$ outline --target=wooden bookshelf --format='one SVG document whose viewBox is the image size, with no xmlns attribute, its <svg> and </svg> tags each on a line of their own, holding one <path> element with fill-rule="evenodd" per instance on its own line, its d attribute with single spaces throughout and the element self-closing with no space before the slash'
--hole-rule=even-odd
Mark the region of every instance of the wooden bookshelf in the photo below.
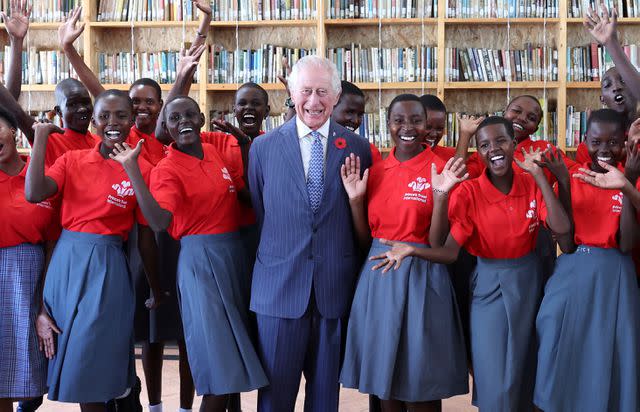
<svg viewBox="0 0 640 412">
<path fill-rule="evenodd" d="M 417 18 L 331 19 L 327 17 L 327 0 L 316 0 L 316 18 L 303 20 L 229 21 L 212 21 L 207 43 L 215 44 L 222 39 L 228 43 L 238 35 L 239 48 L 255 48 L 276 38 L 278 45 L 316 49 L 319 55 L 325 55 L 328 47 L 343 47 L 352 42 L 371 43 L 378 44 L 379 28 L 384 32 L 383 47 L 408 47 L 403 43 L 417 45 L 424 38 L 427 46 L 437 46 L 437 82 L 361 83 L 357 85 L 367 93 L 367 112 L 376 111 L 378 104 L 386 105 L 397 92 L 431 92 L 437 94 L 447 105 L 450 111 L 485 112 L 503 108 L 507 97 L 523 93 L 545 96 L 557 109 L 558 146 L 565 149 L 566 105 L 586 103 L 598 108 L 599 82 L 567 82 L 567 47 L 583 46 L 592 41 L 582 26 L 582 18 L 567 18 L 568 0 L 558 0 L 558 18 L 446 18 L 447 0 L 438 0 L 437 18 Z M 558 81 L 539 82 L 447 82 L 445 76 L 445 48 L 450 47 L 487 47 L 500 48 L 506 41 L 507 26 L 511 34 L 509 48 L 521 47 L 523 43 L 542 44 L 540 39 L 545 29 L 546 46 L 551 46 L 558 50 Z M 130 35 L 121 31 L 133 30 L 133 35 L 140 51 L 164 50 L 180 42 L 176 33 L 186 33 L 186 41 L 190 41 L 199 25 L 199 21 L 121 22 L 97 22 L 98 0 L 82 0 L 84 10 L 83 21 L 86 30 L 76 45 L 82 52 L 86 63 L 97 73 L 97 51 L 114 50 L 130 51 L 132 45 L 128 42 L 123 45 L 121 39 Z M 220 84 L 208 83 L 208 56 L 206 51 L 198 70 L 199 84 L 192 84 L 192 96 L 196 96 L 208 119 L 210 109 L 230 108 L 233 94 L 240 84 Z M 31 23 L 31 47 L 57 42 L 57 29 L 60 23 Z M 277 82 L 261 85 L 270 92 L 272 113 L 280 112 L 286 94 L 282 85 Z M 41 100 L 49 105 L 55 85 L 24 85 L 23 90 L 29 93 L 34 106 L 38 104 L 40 93 L 48 97 Z M 640 18 L 620 18 L 619 22 L 625 33 L 640 27 Z M 104 87 L 127 90 L 128 85 L 115 84 Z M 7 36 L 3 32 L 0 41 L 6 44 Z M 163 91 L 168 91 L 172 85 L 162 84 Z M 635 43 L 640 43 L 640 31 L 638 31 Z M 467 44 L 466 38 L 481 45 Z M 51 107 L 32 107 L 43 111 Z M 0 28 L 4 32 L 4 24 Z"/>
</svg>

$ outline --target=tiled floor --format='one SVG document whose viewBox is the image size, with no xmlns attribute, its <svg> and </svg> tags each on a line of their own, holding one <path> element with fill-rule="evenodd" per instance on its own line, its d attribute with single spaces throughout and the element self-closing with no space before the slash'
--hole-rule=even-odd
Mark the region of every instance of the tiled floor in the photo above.
<svg viewBox="0 0 640 412">
<path fill-rule="evenodd" d="M 176 360 L 164 360 L 163 393 L 164 412 L 177 412 L 179 405 L 179 391 L 178 364 Z M 354 390 L 342 389 L 340 397 L 340 412 L 368 412 L 368 397 Z M 470 405 L 470 395 L 464 395 L 445 400 L 442 407 L 445 412 L 469 412 L 478 410 Z M 45 412 L 56 412 L 79 411 L 78 405 L 50 402 L 45 399 L 44 405 L 38 410 Z M 257 392 L 242 394 L 242 406 L 243 412 L 256 412 Z M 142 403 L 146 412 L 148 403 L 145 390 L 141 361 L 137 358 L 136 365 L 140 377 L 143 381 Z M 302 384 L 295 411 L 303 411 L 304 393 L 304 387 Z M 193 410 L 197 411 L 200 404 L 200 398 L 195 399 Z M 178 351 L 170 349 L 165 352 L 169 355 L 176 355 Z M 175 359 L 175 356 L 170 357 Z"/>
</svg>

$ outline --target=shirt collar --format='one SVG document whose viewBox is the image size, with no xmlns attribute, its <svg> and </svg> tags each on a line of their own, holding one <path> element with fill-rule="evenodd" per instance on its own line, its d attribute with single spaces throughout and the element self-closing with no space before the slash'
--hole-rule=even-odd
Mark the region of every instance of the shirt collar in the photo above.
<svg viewBox="0 0 640 412">
<path fill-rule="evenodd" d="M 155 134 L 153 133 L 149 135 L 141 131 L 134 125 L 135 126 L 132 126 L 130 131 L 130 135 L 138 136 L 141 138 L 145 138 L 154 137 Z"/>
<path fill-rule="evenodd" d="M 396 149 L 395 146 L 384 161 L 384 168 L 388 169 L 402 165 L 404 167 L 406 167 L 416 172 L 422 170 L 426 165 L 430 165 L 432 160 L 435 155 L 431 148 L 424 144 L 424 150 L 415 156 L 411 159 L 401 162 L 396 158 L 395 153 Z"/>
<path fill-rule="evenodd" d="M 188 170 L 192 170 L 201 162 L 211 162 L 211 156 L 208 152 L 208 144 L 204 143 L 202 144 L 203 148 L 203 159 L 201 160 L 195 157 L 180 151 L 177 147 L 175 142 L 172 142 L 169 147 L 168 152 L 167 158 L 176 163 L 182 167 Z"/>
<path fill-rule="evenodd" d="M 4 182 L 14 177 L 20 177 L 25 178 L 30 158 L 26 155 L 24 155 L 20 154 L 19 156 L 25 163 L 25 164 L 23 168 L 18 175 L 14 176 L 9 175 L 5 173 L 2 171 L 0 171 L 0 182 Z"/>
<path fill-rule="evenodd" d="M 518 197 L 526 195 L 525 185 L 523 181 L 524 179 L 523 173 L 518 173 L 514 171 L 514 176 L 510 192 L 506 195 L 497 189 L 490 180 L 488 176 L 489 170 L 485 169 L 478 179 L 481 189 L 481 193 L 489 203 L 494 204 L 502 201 L 507 197 Z"/>
<path fill-rule="evenodd" d="M 296 118 L 296 126 L 298 134 L 299 139 L 303 138 L 313 131 L 313 130 L 308 127 L 297 115 Z M 322 138 L 327 138 L 329 135 L 330 117 L 323 125 L 316 130 L 320 134 Z"/>
</svg>

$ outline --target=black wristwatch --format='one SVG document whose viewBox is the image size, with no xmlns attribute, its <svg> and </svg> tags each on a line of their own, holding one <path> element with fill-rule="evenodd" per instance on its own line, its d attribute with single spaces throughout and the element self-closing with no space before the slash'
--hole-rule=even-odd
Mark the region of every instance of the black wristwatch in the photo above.
<svg viewBox="0 0 640 412">
<path fill-rule="evenodd" d="M 295 108 L 295 105 L 291 98 L 292 97 L 287 97 L 284 104 L 287 108 L 291 109 Z"/>
</svg>

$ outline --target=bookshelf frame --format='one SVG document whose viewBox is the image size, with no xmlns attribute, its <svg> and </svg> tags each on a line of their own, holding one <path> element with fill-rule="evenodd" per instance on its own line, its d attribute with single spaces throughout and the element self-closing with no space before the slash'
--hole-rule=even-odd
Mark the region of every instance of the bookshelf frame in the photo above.
<svg viewBox="0 0 640 412">
<path fill-rule="evenodd" d="M 567 90 L 590 90 L 599 89 L 599 82 L 567 82 L 567 52 L 568 30 L 582 24 L 581 18 L 567 18 L 567 0 L 558 0 L 558 18 L 516 18 L 512 19 L 470 18 L 446 18 L 447 0 L 438 0 L 437 18 L 422 18 L 399 19 L 395 18 L 373 19 L 330 19 L 326 17 L 327 0 L 316 0 L 317 18 L 307 20 L 288 20 L 211 22 L 208 43 L 215 43 L 217 31 L 251 28 L 279 28 L 293 31 L 299 28 L 315 29 L 315 47 L 319 55 L 324 56 L 328 42 L 327 32 L 337 28 L 342 29 L 384 26 L 411 26 L 418 29 L 422 24 L 435 30 L 435 44 L 438 48 L 437 82 L 380 83 L 363 83 L 357 85 L 365 91 L 392 90 L 399 91 L 421 89 L 435 90 L 437 96 L 447 104 L 449 93 L 463 93 L 467 90 L 491 90 L 546 89 L 552 91 L 557 101 L 557 113 L 558 147 L 572 152 L 575 148 L 565 148 Z M 507 26 L 531 25 L 551 31 L 555 34 L 556 47 L 558 51 L 558 81 L 538 82 L 449 82 L 445 79 L 445 54 L 447 29 L 474 25 L 481 30 L 492 30 L 489 25 Z M 84 51 L 84 60 L 92 70 L 97 71 L 97 57 L 93 46 L 106 31 L 136 28 L 156 29 L 186 27 L 189 38 L 199 25 L 199 21 L 177 22 L 97 22 L 98 0 L 81 0 L 84 10 L 82 21 L 85 25 L 84 33 L 79 41 Z M 207 65 L 209 58 L 207 49 L 198 68 L 200 83 L 192 85 L 192 91 L 197 94 L 199 103 L 208 119 L 208 105 L 210 94 L 223 93 L 229 94 L 238 89 L 239 84 L 208 84 Z M 54 85 L 23 85 L 23 90 L 36 93 L 53 91 Z M 31 23 L 30 30 L 51 30 L 54 34 L 60 23 Z M 619 18 L 619 25 L 640 25 L 640 18 Z M 284 93 L 284 86 L 278 84 L 262 84 L 266 90 Z M 107 88 L 127 89 L 129 85 L 103 85 Z M 276 113 L 282 110 L 272 102 L 272 111 Z M 170 89 L 171 85 L 160 85 L 164 91 Z M 448 107 L 452 111 L 459 111 L 454 107 Z M 4 31 L 4 25 L 0 24 L 0 29 Z"/>
</svg>

